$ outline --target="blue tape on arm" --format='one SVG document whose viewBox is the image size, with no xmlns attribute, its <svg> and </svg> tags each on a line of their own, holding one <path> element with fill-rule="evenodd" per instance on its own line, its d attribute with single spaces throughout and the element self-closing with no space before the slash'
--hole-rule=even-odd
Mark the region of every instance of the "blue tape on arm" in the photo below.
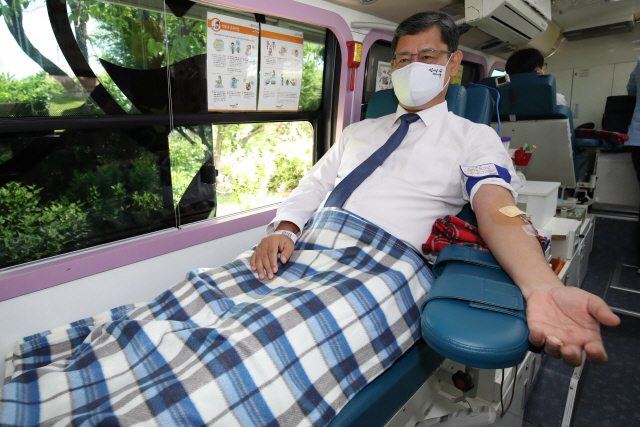
<svg viewBox="0 0 640 427">
<path fill-rule="evenodd" d="M 501 136 L 501 126 L 499 109 L 500 97 L 500 92 L 495 88 L 490 87 L 485 85 L 473 83 L 471 82 L 468 84 L 472 87 L 484 87 L 490 90 L 495 92 L 497 96 L 496 107 L 496 111 L 498 122 L 498 135 Z"/>
<path fill-rule="evenodd" d="M 510 184 L 511 180 L 511 175 L 509 171 L 507 169 L 497 165 L 495 165 L 497 170 L 498 170 L 499 177 L 503 179 L 507 184 Z"/>
<path fill-rule="evenodd" d="M 470 196 L 473 188 L 476 184 L 483 180 L 491 178 L 500 178 L 508 184 L 510 184 L 511 180 L 511 175 L 507 169 L 500 166 L 494 164 L 498 172 L 498 175 L 491 175 L 480 177 L 468 178 L 465 187 L 468 195 Z"/>
</svg>

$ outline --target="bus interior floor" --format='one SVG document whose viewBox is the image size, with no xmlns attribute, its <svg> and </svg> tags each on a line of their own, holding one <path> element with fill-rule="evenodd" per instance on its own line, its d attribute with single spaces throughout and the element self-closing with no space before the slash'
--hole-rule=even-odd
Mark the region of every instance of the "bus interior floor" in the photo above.
<svg viewBox="0 0 640 427">
<path fill-rule="evenodd" d="M 637 403 L 640 398 L 640 382 L 634 372 L 640 364 L 640 318 L 631 315 L 619 314 L 622 323 L 616 328 L 601 326 L 602 337 L 609 357 L 608 364 L 597 366 L 586 362 L 579 379 L 570 420 L 564 416 L 571 377 L 575 371 L 558 360 L 545 357 L 541 371 L 525 408 L 523 427 L 575 427 L 590 426 L 607 427 L 611 426 L 640 427 L 640 407 Z M 608 305 L 631 311 L 640 312 L 640 294 L 610 288 L 614 286 L 640 291 L 640 276 L 636 272 L 638 268 L 638 221 L 596 217 L 594 241 L 587 274 L 582 286 L 586 290 L 604 298 Z"/>
</svg>

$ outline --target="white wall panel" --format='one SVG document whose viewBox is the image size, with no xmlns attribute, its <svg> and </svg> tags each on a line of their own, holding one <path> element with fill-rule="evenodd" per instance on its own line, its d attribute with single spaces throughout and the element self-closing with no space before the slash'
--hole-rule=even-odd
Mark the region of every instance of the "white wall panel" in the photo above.
<svg viewBox="0 0 640 427">
<path fill-rule="evenodd" d="M 545 60 L 548 64 L 547 73 L 554 74 L 558 70 L 585 68 L 601 65 L 623 63 L 633 61 L 635 62 L 640 54 L 640 25 L 635 25 L 633 30 L 628 33 L 619 34 L 576 41 L 563 41 L 555 54 Z"/>
<path fill-rule="evenodd" d="M 586 68 L 574 69 L 572 93 L 572 98 L 570 106 L 574 117 L 573 121 L 575 127 L 585 123 L 593 122 L 597 128 L 601 128 L 602 117 L 606 103 L 606 98 L 611 95 L 614 65 L 612 64 Z"/>
<path fill-rule="evenodd" d="M 557 93 L 564 95 L 568 105 L 571 106 L 571 100 L 573 80 L 573 70 L 571 69 L 569 70 L 563 70 L 557 71 L 553 73 L 556 79 L 556 89 Z"/>
</svg>

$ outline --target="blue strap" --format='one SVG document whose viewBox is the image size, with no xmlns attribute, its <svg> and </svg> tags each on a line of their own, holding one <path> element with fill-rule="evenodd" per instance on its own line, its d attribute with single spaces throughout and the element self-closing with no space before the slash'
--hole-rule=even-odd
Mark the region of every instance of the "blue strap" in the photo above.
<svg viewBox="0 0 640 427">
<path fill-rule="evenodd" d="M 470 82 L 469 85 L 473 87 L 484 87 L 490 90 L 491 91 L 495 91 L 497 95 L 496 108 L 496 112 L 498 120 L 498 135 L 501 136 L 501 127 L 499 110 L 500 94 L 499 90 L 495 88 L 488 86 L 480 84 L 478 84 Z"/>
<path fill-rule="evenodd" d="M 438 255 L 437 259 L 432 269 L 433 273 L 438 277 L 442 274 L 447 263 L 451 261 L 459 261 L 468 263 L 473 265 L 477 265 L 500 270 L 500 266 L 490 252 L 487 252 L 461 245 L 450 245 L 443 248 Z"/>
<path fill-rule="evenodd" d="M 415 122 L 421 117 L 414 113 L 408 113 L 400 117 L 401 122 L 399 127 L 389 138 L 387 142 L 357 167 L 337 185 L 328 198 L 324 206 L 327 207 L 342 207 L 355 189 L 378 167 L 384 162 L 387 158 L 400 144 L 406 135 L 410 124 Z"/>
<path fill-rule="evenodd" d="M 510 173 L 507 169 L 500 166 L 494 164 L 499 175 L 490 175 L 478 177 L 467 177 L 467 180 L 465 186 L 468 195 L 470 196 L 473 188 L 477 183 L 485 179 L 494 178 L 500 178 L 508 184 L 511 182 L 511 177 Z"/>
</svg>

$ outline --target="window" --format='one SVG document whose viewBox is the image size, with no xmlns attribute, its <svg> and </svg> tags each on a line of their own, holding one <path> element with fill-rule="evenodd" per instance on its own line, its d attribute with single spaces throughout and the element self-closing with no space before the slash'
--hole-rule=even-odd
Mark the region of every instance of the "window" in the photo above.
<svg viewBox="0 0 640 427">
<path fill-rule="evenodd" d="M 465 87 L 469 87 L 469 82 L 477 83 L 480 79 L 480 65 L 472 62 L 463 60 L 460 67 L 462 69 L 462 73 L 459 69 L 460 84 Z"/>
<path fill-rule="evenodd" d="M 506 72 L 501 70 L 495 69 L 494 71 L 493 69 L 491 76 L 489 77 L 499 77 L 507 74 Z"/>
<path fill-rule="evenodd" d="M 120 0 L 115 2 L 64 0 L 11 1 L 0 24 L 3 47 L 0 53 L 0 241 L 0 269 L 114 241 L 279 202 L 288 194 L 317 157 L 315 142 L 327 138 L 331 124 L 331 103 L 322 97 L 326 89 L 332 92 L 331 77 L 324 70 L 327 46 L 335 52 L 335 37 L 322 28 L 267 16 L 265 23 L 304 32 L 303 71 L 298 113 L 208 112 L 206 102 L 206 20 L 208 11 L 255 21 L 254 14 L 174 1 L 170 7 L 160 0 Z"/>
<path fill-rule="evenodd" d="M 390 80 L 390 62 L 392 57 L 391 44 L 389 41 L 378 40 L 370 46 L 365 64 L 365 89 L 363 92 L 363 98 L 362 103 L 367 105 L 373 93 L 379 90 L 393 87 Z"/>
<path fill-rule="evenodd" d="M 221 158 L 218 164 L 222 165 L 217 183 L 218 203 L 218 214 L 221 216 L 238 212 L 245 209 L 259 207 L 280 202 L 296 187 L 299 181 L 312 165 L 313 137 L 313 128 L 309 122 L 283 122 L 234 125 L 213 125 L 216 157 Z"/>
</svg>

